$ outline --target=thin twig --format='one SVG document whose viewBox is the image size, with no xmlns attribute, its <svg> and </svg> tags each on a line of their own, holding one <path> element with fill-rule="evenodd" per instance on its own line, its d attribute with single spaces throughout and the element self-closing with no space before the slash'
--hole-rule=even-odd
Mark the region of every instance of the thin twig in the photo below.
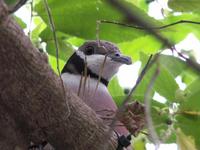
<svg viewBox="0 0 200 150">
<path fill-rule="evenodd" d="M 19 0 L 21 1 L 17 1 L 19 2 L 13 7 L 9 9 L 9 13 L 11 14 L 15 12 L 25 4 L 28 0 Z"/>
<path fill-rule="evenodd" d="M 98 43 L 99 48 L 100 46 L 100 38 L 99 38 L 100 24 L 101 23 L 98 19 L 96 22 L 96 39 Z"/>
<path fill-rule="evenodd" d="M 87 90 L 88 96 L 91 96 L 90 91 L 90 84 L 91 86 L 90 79 L 90 75 L 88 75 L 87 80 L 88 78 L 88 83 Z"/>
<path fill-rule="evenodd" d="M 182 53 L 178 52 L 176 48 L 175 47 L 171 47 L 173 48 L 171 49 L 177 53 L 179 57 L 183 58 L 189 66 L 190 66 L 197 71 L 200 72 L 200 68 L 199 64 L 184 56 Z"/>
<path fill-rule="evenodd" d="M 176 22 L 175 22 L 165 25 L 159 27 L 155 27 L 152 29 L 162 29 L 166 28 L 179 24 L 195 24 L 200 25 L 200 22 L 187 20 L 180 20 Z"/>
<path fill-rule="evenodd" d="M 156 32 L 153 28 L 152 30 L 153 25 L 146 21 L 142 19 L 141 18 L 138 14 L 138 12 L 137 12 L 133 9 L 128 8 L 128 7 L 123 4 L 118 0 L 107 0 L 107 2 L 108 2 L 117 9 L 123 14 L 124 14 L 124 15 L 128 21 L 133 23 L 137 25 L 138 26 L 145 28 L 147 32 L 148 32 L 154 36 L 161 42 L 166 46 L 170 48 L 170 46 L 171 48 L 174 44 L 170 42 L 167 38 L 163 37 L 159 32 Z"/>
<path fill-rule="evenodd" d="M 56 61 L 57 65 L 57 70 L 60 76 L 61 72 L 60 74 L 59 59 L 59 50 L 58 46 L 59 48 L 58 43 L 56 32 L 54 22 L 52 17 L 50 8 L 49 8 L 47 0 L 43 0 L 45 5 L 46 10 L 48 15 L 50 26 L 51 29 L 53 34 L 53 38 L 56 50 L 56 59 L 57 57 Z"/>
<path fill-rule="evenodd" d="M 82 72 L 81 76 L 78 89 L 78 94 L 76 95 L 80 96 L 81 89 L 82 85 L 83 78 L 83 74 Z"/>
<path fill-rule="evenodd" d="M 180 20 L 176 22 L 171 23 L 166 25 L 155 27 L 153 27 L 145 28 L 141 26 L 137 26 L 125 23 L 115 21 L 103 20 L 99 20 L 97 21 L 99 25 L 100 23 L 111 24 L 115 24 L 121 26 L 123 26 L 131 28 L 139 29 L 143 30 L 150 29 L 156 29 L 160 30 L 158 29 L 163 29 L 179 24 L 184 24 L 182 23 L 191 24 L 196 24 L 200 25 L 200 22 L 187 20 Z M 98 28 L 99 30 L 99 27 Z"/>
<path fill-rule="evenodd" d="M 67 104 L 65 89 L 63 81 L 61 77 L 61 74 L 59 64 L 59 51 L 57 37 L 55 27 L 54 22 L 52 17 L 50 8 L 49 8 L 47 0 L 42 0 L 44 1 L 45 9 L 46 9 L 49 20 L 50 27 L 52 31 L 53 35 L 54 42 L 56 50 L 56 57 L 57 69 L 60 79 L 63 91 L 63 95 L 66 102 L 67 108 L 67 112 L 68 114 L 66 115 L 67 119 L 70 115 L 70 110 L 68 102 Z"/>
<path fill-rule="evenodd" d="M 84 70 L 83 77 L 84 75 L 83 89 L 83 96 L 85 96 L 85 92 L 87 81 L 87 73 L 88 75 L 87 70 L 88 72 L 87 65 L 87 56 L 85 56 L 84 66 Z"/>
<path fill-rule="evenodd" d="M 151 98 L 150 94 L 151 96 L 151 91 L 155 82 L 155 81 L 157 78 L 159 74 L 159 67 L 158 65 L 152 77 L 145 93 L 144 98 L 145 111 L 145 115 L 147 126 L 148 132 L 149 130 L 149 135 L 151 139 L 155 145 L 156 150 L 160 147 L 159 146 L 160 142 L 157 134 L 154 127 L 151 115 L 151 103 L 150 98 Z"/>
<path fill-rule="evenodd" d="M 116 8 L 126 17 L 128 21 L 133 23 L 140 27 L 143 27 L 144 29 L 155 37 L 167 47 L 171 49 L 173 52 L 172 46 L 173 48 L 174 44 L 168 40 L 168 39 L 163 36 L 158 32 L 157 32 L 153 29 L 153 25 L 146 21 L 140 18 L 140 16 L 136 15 L 138 13 L 133 9 L 131 9 L 126 6 L 123 4 L 118 0 L 107 0 L 110 4 Z M 188 58 L 186 58 L 186 60 L 188 65 L 199 73 L 200 73 L 200 65 L 195 62 L 192 60 Z M 184 21 L 180 21 L 171 25 L 166 25 L 165 28 L 176 24 L 183 23 L 188 23 L 199 24 L 199 22 L 197 22 L 182 20 Z M 185 57 L 182 56 L 184 55 L 180 55 L 181 58 L 185 59 Z"/>
<path fill-rule="evenodd" d="M 121 107 L 118 108 L 118 110 L 115 115 L 110 125 L 110 129 L 109 130 L 105 136 L 105 142 L 110 135 L 111 135 L 113 128 L 114 128 L 116 123 L 118 119 L 117 120 L 118 113 L 122 112 L 125 107 L 124 107 L 127 102 L 128 104 L 128 102 L 131 98 L 131 97 L 141 81 L 142 81 L 143 78 L 149 68 L 149 65 L 152 63 L 150 63 L 153 56 L 154 55 L 151 55 L 148 60 L 146 64 L 139 75 L 137 79 L 136 83 L 133 87 L 130 92 L 125 99 L 122 104 Z M 107 146 L 109 145 L 105 144 L 104 147 L 104 149 L 107 149 Z"/>
<path fill-rule="evenodd" d="M 94 95 L 95 96 L 97 90 L 101 79 L 102 77 L 104 67 L 107 59 L 107 55 L 105 55 L 104 60 L 99 71 L 99 74 L 98 81 L 95 88 Z"/>
<path fill-rule="evenodd" d="M 144 131 L 142 131 L 138 132 L 147 136 L 149 136 L 149 134 Z"/>
<path fill-rule="evenodd" d="M 31 37 L 31 27 L 33 16 L 33 0 L 31 0 L 30 5 L 31 9 L 30 7 L 31 11 L 30 9 L 31 12 L 30 21 L 29 24 L 30 22 L 29 27 L 28 35 L 30 39 Z"/>
<path fill-rule="evenodd" d="M 128 24 L 115 21 L 103 20 L 98 20 L 97 23 L 97 30 L 98 28 L 96 35 L 98 40 L 99 40 L 99 36 L 100 24 L 103 23 L 114 24 L 127 27 L 132 28 L 144 30 L 153 29 L 163 29 L 179 24 L 187 23 L 188 24 L 195 24 L 200 25 L 200 22 L 187 20 L 180 20 L 176 22 L 175 22 L 165 25 L 157 27 L 151 27 L 145 28 L 140 26 L 136 26 Z M 199 64 L 195 62 L 190 59 L 186 58 L 182 53 L 176 51 L 178 55 L 182 58 L 186 60 L 187 64 L 199 72 L 200 72 L 200 68 Z M 173 46 L 169 48 L 172 50 L 172 52 L 175 48 Z"/>
<path fill-rule="evenodd" d="M 134 91 L 135 91 L 137 87 L 143 78 L 146 73 L 146 72 L 148 69 L 150 64 L 153 64 L 151 63 L 150 63 L 152 59 L 153 55 L 150 55 L 150 56 L 146 64 L 142 70 L 136 81 L 136 83 L 131 90 L 125 99 L 122 104 L 122 108 L 127 102 L 128 104 L 128 102 L 132 96 Z M 154 59 L 155 61 L 155 58 Z"/>
</svg>

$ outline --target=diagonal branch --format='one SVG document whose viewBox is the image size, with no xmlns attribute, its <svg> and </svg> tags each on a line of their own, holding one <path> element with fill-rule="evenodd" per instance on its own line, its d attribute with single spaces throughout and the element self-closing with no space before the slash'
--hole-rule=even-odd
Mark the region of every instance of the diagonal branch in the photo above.
<svg viewBox="0 0 200 150">
<path fill-rule="evenodd" d="M 154 73 L 151 78 L 149 85 L 147 87 L 144 98 L 145 112 L 145 117 L 147 125 L 147 127 L 150 138 L 156 146 L 156 150 L 159 146 L 160 142 L 157 134 L 154 127 L 151 114 L 151 104 L 150 97 L 151 99 L 150 93 L 151 95 L 151 91 L 155 82 L 155 81 L 157 78 L 159 74 L 159 67 L 158 64 Z"/>
<path fill-rule="evenodd" d="M 14 7 L 13 5 L 13 7 L 9 9 L 9 13 L 11 14 L 15 12 L 25 4 L 28 0 L 19 0 L 15 5 Z"/>
<path fill-rule="evenodd" d="M 158 32 L 153 29 L 153 25 L 150 23 L 146 21 L 138 16 L 136 11 L 134 9 L 130 9 L 130 8 L 124 5 L 118 0 L 107 0 L 107 2 L 108 2 L 122 13 L 130 23 L 136 24 L 138 26 L 143 27 L 146 31 L 147 32 L 151 34 L 156 38 L 164 45 L 169 48 L 173 51 L 173 49 L 174 43 L 170 42 L 168 39 L 163 36 Z M 179 55 L 180 57 L 184 59 L 191 68 L 195 70 L 199 73 L 200 73 L 200 65 L 198 64 L 194 61 L 188 58 L 183 57 L 183 55 Z"/>
<path fill-rule="evenodd" d="M 110 128 L 107 134 L 106 133 L 106 138 L 104 138 L 105 141 L 109 138 L 112 132 L 112 130 L 115 126 L 116 123 L 118 119 L 118 116 L 126 110 L 123 109 L 126 109 L 125 104 L 127 104 L 131 98 L 134 92 L 138 86 L 139 84 L 142 80 L 150 66 L 154 61 L 154 60 L 158 58 L 156 57 L 154 57 L 153 61 L 151 61 L 153 56 L 154 55 L 151 55 L 148 60 L 146 64 L 139 75 L 137 79 L 136 83 L 133 87 L 130 92 L 124 100 L 120 108 L 119 107 L 110 125 Z M 104 149 L 106 149 L 108 145 L 105 144 Z"/>
<path fill-rule="evenodd" d="M 53 34 L 53 38 L 55 46 L 56 54 L 56 63 L 57 69 L 59 76 L 63 91 L 63 95 L 64 99 L 66 99 L 65 94 L 66 96 L 65 92 L 64 85 L 63 81 L 61 77 L 60 65 L 59 60 L 59 50 L 58 41 L 56 33 L 55 25 L 53 19 L 50 8 L 49 8 L 47 0 L 43 0 L 44 2 L 45 8 L 47 12 L 48 16 L 51 29 Z M 66 101 L 67 107 L 68 115 L 70 115 L 70 111 L 68 103 Z"/>
<path fill-rule="evenodd" d="M 97 116 L 95 112 L 91 109 L 79 98 L 66 87 L 65 88 L 66 100 L 63 96 L 63 88 L 61 84 L 60 79 L 52 70 L 47 62 L 47 57 L 36 49 L 28 38 L 23 32 L 21 28 L 12 20 L 12 17 L 8 16 L 8 10 L 2 0 L 0 0 L 0 65 L 1 63 L 0 72 L 0 109 L 1 114 L 7 114 L 9 115 L 6 128 L 0 128 L 0 141 L 1 147 L 3 139 L 16 139 L 11 141 L 13 146 L 21 143 L 23 150 L 28 147 L 28 142 L 32 141 L 36 144 L 41 142 L 43 140 L 50 142 L 52 146 L 59 150 L 68 149 L 92 149 L 94 150 L 105 144 L 101 142 L 108 129 L 108 127 L 104 125 L 102 120 Z M 110 150 L 116 149 L 116 140 L 114 135 L 107 141 Z M 11 129 L 16 132 L 15 136 L 20 135 L 18 139 L 12 137 L 13 135 L 8 132 Z M 5 121 L 0 114 L 0 127 L 2 126 Z M 70 117 L 67 109 L 67 104 L 69 105 L 70 113 Z M 2 136 L 4 132 L 8 133 L 6 138 Z M 5 145 L 10 143 L 6 142 Z"/>
</svg>

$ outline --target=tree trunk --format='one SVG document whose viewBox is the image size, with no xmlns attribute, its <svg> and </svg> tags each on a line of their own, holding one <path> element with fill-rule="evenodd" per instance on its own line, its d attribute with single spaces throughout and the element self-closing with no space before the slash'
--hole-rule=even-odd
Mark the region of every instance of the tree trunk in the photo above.
<svg viewBox="0 0 200 150">
<path fill-rule="evenodd" d="M 11 16 L 9 16 L 6 5 L 0 0 L 0 149 L 6 150 L 15 149 L 27 149 L 29 142 L 40 143 L 43 139 L 49 142 L 58 150 L 77 150 L 75 149 L 93 150 L 100 149 L 101 145 L 106 144 L 101 142 L 105 135 L 108 127 L 104 125 L 101 119 L 97 117 L 95 112 L 91 109 L 79 98 L 66 87 L 64 90 L 60 79 L 52 70 L 47 62 L 47 58 L 34 47 L 28 37 L 24 35 L 22 30 L 13 20 Z M 113 135 L 107 140 L 109 147 L 107 148 L 112 150 L 116 149 L 116 140 Z"/>
</svg>

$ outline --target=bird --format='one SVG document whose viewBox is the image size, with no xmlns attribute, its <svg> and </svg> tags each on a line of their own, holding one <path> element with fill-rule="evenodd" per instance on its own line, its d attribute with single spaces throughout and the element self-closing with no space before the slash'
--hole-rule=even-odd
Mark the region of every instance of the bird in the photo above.
<svg viewBox="0 0 200 150">
<path fill-rule="evenodd" d="M 117 107 L 108 89 L 108 85 L 111 79 L 115 76 L 118 71 L 120 66 L 124 64 L 128 65 L 132 64 L 131 58 L 122 54 L 117 46 L 113 43 L 107 41 L 101 40 L 91 40 L 87 41 L 76 50 L 68 60 L 64 66 L 61 72 L 61 77 L 65 85 L 82 99 L 87 105 L 93 109 L 96 113 L 105 123 L 105 124 L 110 125 L 113 117 L 117 110 Z M 127 129 L 123 125 L 115 126 L 114 131 L 119 135 L 127 136 L 129 133 Z M 119 120 L 117 123 L 122 124 Z"/>
</svg>

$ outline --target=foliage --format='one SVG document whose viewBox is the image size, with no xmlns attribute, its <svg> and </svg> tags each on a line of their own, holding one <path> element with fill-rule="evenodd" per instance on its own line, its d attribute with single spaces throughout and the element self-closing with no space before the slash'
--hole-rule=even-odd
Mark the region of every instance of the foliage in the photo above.
<svg viewBox="0 0 200 150">
<path fill-rule="evenodd" d="M 166 55 L 162 54 L 154 65 L 148 71 L 144 78 L 132 96 L 132 100 L 138 100 L 142 102 L 149 83 L 158 64 L 160 73 L 153 86 L 151 96 L 152 119 L 159 138 L 165 143 L 169 143 L 176 142 L 179 146 L 181 150 L 188 149 L 200 149 L 200 141 L 199 137 L 200 131 L 199 124 L 200 126 L 200 83 L 199 72 L 195 72 L 186 62 L 179 58 L 172 55 Z M 96 20 L 102 20 L 117 21 L 127 23 L 123 15 L 110 6 L 105 0 L 56 0 L 48 0 L 49 5 L 55 25 L 59 49 L 60 70 L 65 62 L 73 53 L 73 49 L 81 45 L 84 41 L 96 38 Z M 122 26 L 115 24 L 105 24 L 100 24 L 100 39 L 108 40 L 116 43 L 124 54 L 130 55 L 134 61 L 141 61 L 144 67 L 150 54 L 154 54 L 159 52 L 166 47 L 151 35 L 144 30 Z M 169 0 L 168 4 L 173 11 L 165 10 L 164 19 L 157 20 L 147 15 L 150 0 L 122 0 L 133 9 L 137 10 L 139 16 L 144 19 L 152 23 L 157 27 L 172 23 L 181 20 L 200 21 L 200 12 L 198 0 Z M 34 2 L 34 13 L 38 14 L 32 18 L 35 26 L 30 35 L 33 42 L 37 46 L 44 42 L 46 43 L 46 50 L 49 55 L 49 61 L 53 69 L 57 72 L 56 56 L 55 45 L 49 24 L 48 17 L 43 2 L 38 0 L 36 5 Z M 193 33 L 198 38 L 200 38 L 200 25 L 192 24 L 177 24 L 157 31 L 176 44 L 184 39 L 189 33 Z M 109 84 L 109 90 L 119 106 L 125 97 L 124 90 L 118 83 L 117 77 Z M 138 138 L 134 144 L 136 150 L 143 150 L 146 136 L 140 135 L 143 138 Z M 156 92 L 166 99 L 165 103 L 155 101 L 153 96 Z M 179 76 L 186 86 L 186 90 L 181 90 L 175 79 Z M 18 18 L 16 18 L 20 25 L 24 28 L 27 26 Z M 181 12 L 177 16 L 175 12 Z M 184 143 L 188 143 L 186 149 Z"/>
<path fill-rule="evenodd" d="M 15 4 L 16 2 L 16 0 L 5 0 L 6 4 L 11 5 Z"/>
</svg>

